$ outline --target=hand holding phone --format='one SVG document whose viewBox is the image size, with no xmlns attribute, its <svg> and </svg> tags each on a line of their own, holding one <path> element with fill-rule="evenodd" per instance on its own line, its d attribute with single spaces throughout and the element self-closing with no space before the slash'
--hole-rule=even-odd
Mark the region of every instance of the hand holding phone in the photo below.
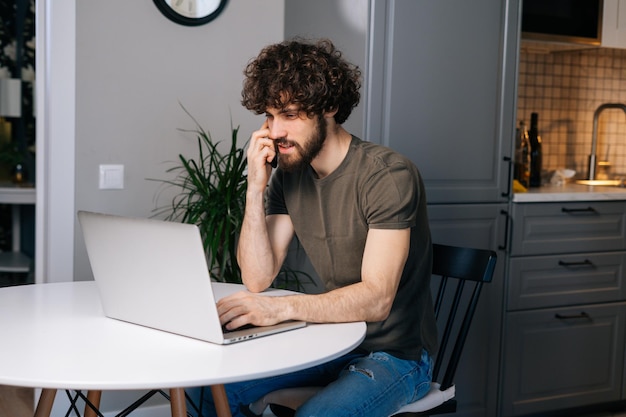
<svg viewBox="0 0 626 417">
<path fill-rule="evenodd" d="M 278 154 L 279 154 L 277 142 L 275 141 L 274 140 L 275 155 L 270 164 L 272 168 L 277 168 L 278 164 Z"/>
</svg>

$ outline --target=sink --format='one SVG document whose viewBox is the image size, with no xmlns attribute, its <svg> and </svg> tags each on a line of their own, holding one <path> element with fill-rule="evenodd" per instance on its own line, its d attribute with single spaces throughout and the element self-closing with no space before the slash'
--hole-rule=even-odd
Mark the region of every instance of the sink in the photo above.
<svg viewBox="0 0 626 417">
<path fill-rule="evenodd" d="M 578 184 L 592 186 L 605 186 L 620 187 L 624 187 L 624 181 L 622 180 L 576 180 L 577 185 Z"/>
</svg>

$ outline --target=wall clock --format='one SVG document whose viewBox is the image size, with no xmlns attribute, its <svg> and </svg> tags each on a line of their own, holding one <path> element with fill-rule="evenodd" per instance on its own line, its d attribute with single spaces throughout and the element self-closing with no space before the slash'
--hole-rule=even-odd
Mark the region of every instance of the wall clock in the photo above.
<svg viewBox="0 0 626 417">
<path fill-rule="evenodd" d="M 188 26 L 197 26 L 205 24 L 216 18 L 223 10 L 228 0 L 153 0 L 156 6 L 167 18 L 176 23 Z"/>
</svg>

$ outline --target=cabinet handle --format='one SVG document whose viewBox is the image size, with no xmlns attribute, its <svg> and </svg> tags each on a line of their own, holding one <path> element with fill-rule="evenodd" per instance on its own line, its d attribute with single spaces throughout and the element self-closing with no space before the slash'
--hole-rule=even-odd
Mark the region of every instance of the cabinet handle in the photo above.
<svg viewBox="0 0 626 417">
<path fill-rule="evenodd" d="M 502 210 L 501 209 L 500 214 L 505 216 L 505 226 L 504 243 L 503 245 L 499 245 L 498 248 L 500 250 L 506 251 L 509 239 L 509 218 L 510 218 L 509 214 L 506 210 Z"/>
<path fill-rule="evenodd" d="M 591 317 L 584 311 L 578 314 L 568 315 L 562 315 L 558 313 L 555 314 L 555 318 L 567 320 L 568 319 L 591 319 Z"/>
<path fill-rule="evenodd" d="M 593 262 L 587 259 L 583 260 L 585 261 L 575 262 L 570 262 L 560 261 L 557 263 L 561 266 L 567 267 L 586 266 L 594 266 Z"/>
<path fill-rule="evenodd" d="M 512 182 L 513 180 L 511 176 L 512 168 L 513 165 L 511 161 L 512 161 L 511 157 L 505 156 L 504 155 L 503 160 L 508 163 L 508 167 L 507 184 L 508 184 L 506 192 L 502 192 L 501 195 L 503 197 L 509 197 L 511 193 Z"/>
<path fill-rule="evenodd" d="M 596 211 L 593 207 L 581 208 L 572 209 L 564 207 L 562 208 L 562 212 L 567 213 L 586 213 L 584 212 L 592 213 L 596 213 Z"/>
</svg>

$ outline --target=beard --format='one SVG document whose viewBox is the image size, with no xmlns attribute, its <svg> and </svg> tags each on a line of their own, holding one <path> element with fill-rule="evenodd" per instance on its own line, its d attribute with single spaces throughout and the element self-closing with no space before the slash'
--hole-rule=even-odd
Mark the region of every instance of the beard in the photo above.
<svg viewBox="0 0 626 417">
<path fill-rule="evenodd" d="M 327 136 L 327 123 L 323 116 L 318 116 L 318 120 L 316 124 L 316 129 L 303 146 L 295 142 L 284 139 L 280 140 L 279 143 L 286 143 L 291 145 L 297 150 L 289 155 L 281 155 L 279 159 L 279 165 L 282 170 L 286 172 L 293 172 L 301 170 L 307 167 L 320 152 L 323 146 Z"/>
</svg>

